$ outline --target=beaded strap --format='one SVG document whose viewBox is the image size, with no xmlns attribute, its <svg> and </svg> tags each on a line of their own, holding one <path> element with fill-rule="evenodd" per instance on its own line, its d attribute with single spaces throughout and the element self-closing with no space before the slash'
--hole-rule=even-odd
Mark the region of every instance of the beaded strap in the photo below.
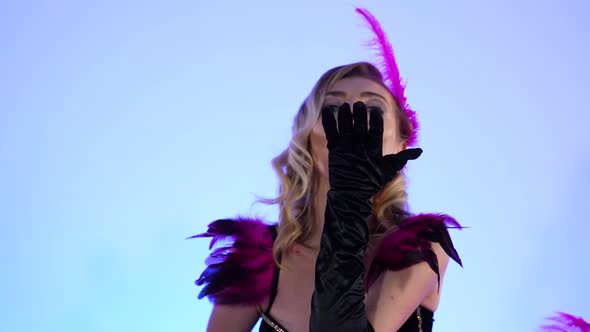
<svg viewBox="0 0 590 332">
<path fill-rule="evenodd" d="M 284 329 L 279 326 L 266 315 L 260 307 L 257 308 L 259 314 L 264 321 L 272 328 L 276 331 L 279 332 L 286 332 Z M 422 326 L 422 322 L 421 307 L 416 308 L 416 315 L 418 322 L 418 332 L 423 332 Z"/>
<path fill-rule="evenodd" d="M 279 332 L 288 332 L 279 326 L 266 315 L 260 307 L 257 308 L 259 314 L 264 321 L 272 328 L 276 331 Z"/>
<path fill-rule="evenodd" d="M 416 311 L 418 323 L 418 332 L 423 332 L 422 327 L 422 322 L 421 307 L 419 306 Z"/>
</svg>

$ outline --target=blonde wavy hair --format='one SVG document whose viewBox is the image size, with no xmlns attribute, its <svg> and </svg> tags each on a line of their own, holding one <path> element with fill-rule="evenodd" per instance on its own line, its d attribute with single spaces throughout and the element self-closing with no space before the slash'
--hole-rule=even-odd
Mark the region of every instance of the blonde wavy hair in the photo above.
<svg viewBox="0 0 590 332">
<path fill-rule="evenodd" d="M 359 62 L 332 68 L 322 75 L 297 112 L 292 129 L 292 138 L 288 147 L 272 160 L 272 165 L 279 178 L 279 193 L 277 197 L 272 199 L 261 199 L 265 204 L 279 204 L 279 221 L 278 234 L 273 249 L 273 257 L 280 267 L 280 258 L 296 243 L 304 245 L 311 235 L 313 227 L 313 190 L 314 162 L 311 155 L 310 136 L 313 128 L 320 116 L 325 96 L 334 83 L 341 79 L 353 77 L 362 77 L 378 83 L 385 87 L 382 76 L 378 69 L 370 63 L 364 62 Z M 397 223 L 406 215 L 407 197 L 404 174 L 400 173 L 375 196 L 373 202 L 373 215 L 368 219 L 370 236 L 368 252 L 372 252 L 383 235 L 395 228 Z M 399 125 L 398 131 L 403 141 L 407 140 L 412 129 L 410 122 L 399 106 L 395 109 L 397 121 Z"/>
</svg>

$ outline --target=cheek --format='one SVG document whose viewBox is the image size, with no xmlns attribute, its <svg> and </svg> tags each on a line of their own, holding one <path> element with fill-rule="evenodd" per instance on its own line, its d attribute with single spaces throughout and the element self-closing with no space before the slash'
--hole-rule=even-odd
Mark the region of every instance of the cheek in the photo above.
<svg viewBox="0 0 590 332">
<path fill-rule="evenodd" d="M 322 147 L 327 148 L 327 142 L 325 134 L 325 132 L 322 125 L 321 120 L 318 120 L 314 126 L 311 133 L 310 138 L 310 142 L 313 148 L 314 147 Z"/>
<path fill-rule="evenodd" d="M 397 129 L 396 120 L 392 114 L 389 112 L 384 115 L 383 149 L 383 155 L 394 154 L 400 152 L 402 149 L 402 143 L 399 137 L 398 131 Z"/>
<path fill-rule="evenodd" d="M 320 119 L 315 125 L 310 136 L 311 155 L 314 162 L 314 168 L 322 174 L 327 174 L 328 155 L 327 142 L 324 130 Z"/>
</svg>

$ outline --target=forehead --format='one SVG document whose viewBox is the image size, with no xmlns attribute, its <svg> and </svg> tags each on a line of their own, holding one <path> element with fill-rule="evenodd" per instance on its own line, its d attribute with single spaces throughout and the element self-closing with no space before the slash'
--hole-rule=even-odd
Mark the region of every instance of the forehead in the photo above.
<svg viewBox="0 0 590 332">
<path fill-rule="evenodd" d="M 380 95 L 386 98 L 388 101 L 391 100 L 391 94 L 385 87 L 378 83 L 372 80 L 366 78 L 360 77 L 352 77 L 348 78 L 344 78 L 337 81 L 332 85 L 328 92 L 335 91 L 340 91 L 345 92 L 349 95 L 357 95 L 363 92 L 372 92 Z"/>
</svg>

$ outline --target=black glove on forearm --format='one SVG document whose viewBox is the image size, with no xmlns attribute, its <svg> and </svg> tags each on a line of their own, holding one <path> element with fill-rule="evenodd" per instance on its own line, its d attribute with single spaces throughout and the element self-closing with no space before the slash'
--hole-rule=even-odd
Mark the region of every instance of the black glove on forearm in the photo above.
<svg viewBox="0 0 590 332">
<path fill-rule="evenodd" d="M 364 250 L 368 241 L 367 219 L 372 211 L 371 197 L 375 194 L 404 167 L 408 159 L 416 159 L 421 153 L 420 149 L 405 150 L 397 154 L 382 157 L 383 121 L 381 110 L 374 108 L 370 111 L 369 129 L 367 131 L 367 108 L 362 102 L 356 102 L 351 113 L 349 104 L 343 104 L 338 110 L 338 129 L 334 115 L 334 108 L 326 108 L 322 110 L 322 120 L 328 143 L 329 157 L 329 177 L 330 189 L 327 195 L 324 229 L 321 239 L 320 251 L 316 263 L 315 290 L 312 299 L 310 326 L 310 332 L 338 331 L 347 332 L 374 331 L 366 316 L 364 302 L 365 287 L 364 282 L 365 269 L 363 259 Z"/>
</svg>

